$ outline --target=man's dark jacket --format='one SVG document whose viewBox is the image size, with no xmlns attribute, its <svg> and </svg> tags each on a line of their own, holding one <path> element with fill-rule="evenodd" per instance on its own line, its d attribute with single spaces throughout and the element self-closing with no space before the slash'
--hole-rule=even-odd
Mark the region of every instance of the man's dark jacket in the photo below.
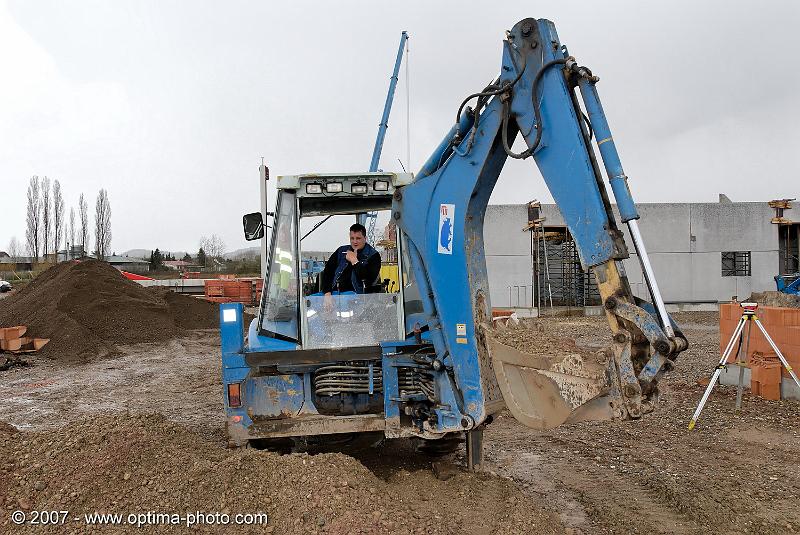
<svg viewBox="0 0 800 535">
<path fill-rule="evenodd" d="M 368 293 L 376 291 L 381 265 L 381 259 L 379 254 L 370 244 L 366 244 L 357 254 L 358 261 L 354 266 L 347 261 L 346 253 L 354 249 L 349 245 L 340 246 L 329 258 L 322 274 L 322 292 L 326 293 L 334 291 L 354 291 L 358 293 Z"/>
</svg>

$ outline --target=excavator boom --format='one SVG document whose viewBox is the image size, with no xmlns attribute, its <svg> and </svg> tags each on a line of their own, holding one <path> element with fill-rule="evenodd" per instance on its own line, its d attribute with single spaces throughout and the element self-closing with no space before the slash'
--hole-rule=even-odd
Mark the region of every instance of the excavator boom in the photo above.
<svg viewBox="0 0 800 535">
<path fill-rule="evenodd" d="M 657 391 L 657 380 L 688 343 L 668 317 L 637 224 L 638 215 L 595 87 L 599 79 L 569 55 L 550 20 L 524 19 L 506 34 L 500 75 L 494 83 L 468 97 L 459 108 L 456 124 L 418 174 L 414 182 L 395 194 L 393 214 L 408 243 L 417 280 L 426 291 L 422 292 L 427 323 L 438 358 L 452 362 L 455 381 L 463 395 L 463 410 L 479 423 L 501 397 L 516 418 L 530 427 L 549 428 L 570 420 L 638 417 L 651 410 Z M 588 359 L 578 354 L 556 355 L 527 355 L 493 339 L 484 240 L 501 238 L 483 235 L 483 222 L 489 198 L 508 157 L 535 161 L 576 243 L 582 266 L 594 273 L 612 334 L 609 347 Z M 594 136 L 622 219 L 628 227 L 643 270 L 654 307 L 635 299 L 620 262 L 629 256 L 622 233 L 618 228 L 592 142 Z M 520 133 L 527 148 L 518 154 L 511 150 Z"/>
</svg>

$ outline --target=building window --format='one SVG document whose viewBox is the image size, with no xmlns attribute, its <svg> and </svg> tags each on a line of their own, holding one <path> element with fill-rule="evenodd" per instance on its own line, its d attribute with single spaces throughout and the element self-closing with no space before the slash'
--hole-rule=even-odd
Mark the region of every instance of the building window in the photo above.
<svg viewBox="0 0 800 535">
<path fill-rule="evenodd" d="M 722 252 L 721 254 L 722 276 L 751 276 L 751 251 L 737 251 L 735 252 Z"/>
</svg>

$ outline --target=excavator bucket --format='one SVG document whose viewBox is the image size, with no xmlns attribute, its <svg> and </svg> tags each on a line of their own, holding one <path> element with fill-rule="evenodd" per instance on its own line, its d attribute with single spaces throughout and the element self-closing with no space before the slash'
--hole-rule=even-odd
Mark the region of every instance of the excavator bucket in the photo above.
<svg viewBox="0 0 800 535">
<path fill-rule="evenodd" d="M 595 354 L 569 346 L 562 355 L 537 355 L 525 353 L 498 341 L 489 333 L 485 333 L 487 345 L 497 379 L 507 407 L 515 418 L 526 426 L 540 430 L 554 428 L 564 423 L 594 420 L 608 420 L 613 418 L 612 401 L 616 396 L 613 383 L 615 363 L 602 351 Z"/>
</svg>

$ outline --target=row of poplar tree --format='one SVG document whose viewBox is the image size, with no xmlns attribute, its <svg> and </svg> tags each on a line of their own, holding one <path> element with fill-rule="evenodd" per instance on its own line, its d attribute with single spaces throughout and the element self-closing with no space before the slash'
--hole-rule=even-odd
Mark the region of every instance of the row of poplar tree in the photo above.
<svg viewBox="0 0 800 535">
<path fill-rule="evenodd" d="M 70 207 L 68 220 L 65 216 L 65 203 L 60 182 L 56 179 L 52 183 L 48 177 L 31 176 L 27 190 L 26 229 L 26 247 L 29 255 L 34 262 L 42 258 L 47 259 L 49 255 L 58 253 L 59 249 L 65 249 L 69 257 L 72 250 L 81 256 L 86 253 L 90 238 L 88 202 L 82 192 L 79 197 L 77 211 L 77 220 L 75 207 Z M 94 255 L 101 260 L 109 255 L 111 240 L 111 210 L 108 194 L 105 189 L 100 189 L 95 203 L 94 226 Z"/>
</svg>

